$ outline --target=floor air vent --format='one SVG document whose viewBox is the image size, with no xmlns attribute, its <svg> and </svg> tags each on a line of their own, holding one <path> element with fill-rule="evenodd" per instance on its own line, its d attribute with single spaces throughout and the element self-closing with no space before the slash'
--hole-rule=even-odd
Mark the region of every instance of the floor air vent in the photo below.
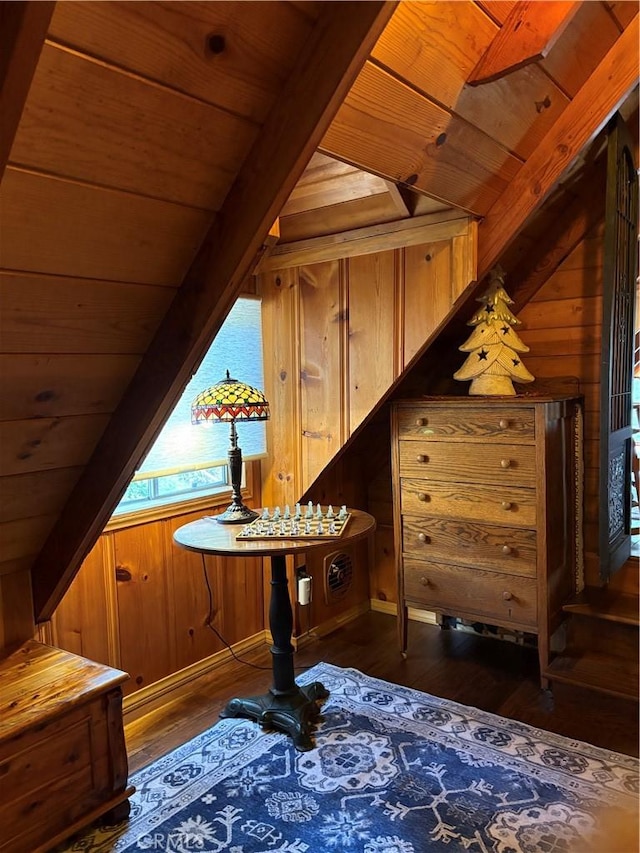
<svg viewBox="0 0 640 853">
<path fill-rule="evenodd" d="M 353 576 L 353 568 L 352 559 L 349 554 L 342 552 L 336 552 L 325 557 L 325 590 L 327 603 L 329 604 L 343 599 L 350 589 L 352 584 Z"/>
</svg>

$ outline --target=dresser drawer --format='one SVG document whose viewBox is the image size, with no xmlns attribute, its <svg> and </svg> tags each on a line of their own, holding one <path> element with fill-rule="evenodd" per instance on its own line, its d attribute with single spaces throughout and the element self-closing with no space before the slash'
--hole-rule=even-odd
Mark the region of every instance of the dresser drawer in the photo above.
<svg viewBox="0 0 640 853">
<path fill-rule="evenodd" d="M 491 623 L 527 626 L 535 630 L 536 622 L 536 584 L 535 579 L 497 573 L 468 567 L 404 558 L 404 584 L 406 601 L 430 609 L 452 614 L 467 614 L 480 617 Z"/>
<path fill-rule="evenodd" d="M 495 407 L 480 408 L 469 406 L 459 405 L 455 407 L 426 407 L 420 406 L 398 409 L 397 414 L 398 434 L 400 438 L 409 440 L 426 438 L 431 440 L 474 441 L 484 441 L 494 438 L 508 442 L 519 443 L 533 443 L 535 438 L 535 420 L 533 408 L 500 408 L 497 412 Z"/>
<path fill-rule="evenodd" d="M 495 572 L 536 577 L 536 534 L 534 530 L 430 517 L 402 516 L 402 548 L 404 554 L 426 559 L 488 568 Z"/>
<path fill-rule="evenodd" d="M 506 484 L 535 487 L 536 476 L 535 463 L 535 447 L 531 445 L 505 444 L 471 444 L 464 446 L 453 442 L 403 441 L 399 442 L 399 460 L 400 476 L 461 483 L 465 484 L 477 482 L 493 484 L 498 488 Z"/>
<path fill-rule="evenodd" d="M 536 522 L 536 494 L 534 489 L 517 487 L 505 484 L 497 486 L 488 484 L 472 483 L 465 484 L 416 479 L 401 479 L 401 510 L 402 514 L 433 516 L 535 528 Z"/>
</svg>

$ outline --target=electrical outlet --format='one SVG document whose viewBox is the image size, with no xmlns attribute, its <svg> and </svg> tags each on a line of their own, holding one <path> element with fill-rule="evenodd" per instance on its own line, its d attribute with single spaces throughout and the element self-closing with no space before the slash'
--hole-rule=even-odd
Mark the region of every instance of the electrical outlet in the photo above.
<svg viewBox="0 0 640 853">
<path fill-rule="evenodd" d="M 311 602 L 312 596 L 312 578 L 307 575 L 299 575 L 297 583 L 297 593 L 298 603 L 302 606 L 306 606 Z"/>
</svg>

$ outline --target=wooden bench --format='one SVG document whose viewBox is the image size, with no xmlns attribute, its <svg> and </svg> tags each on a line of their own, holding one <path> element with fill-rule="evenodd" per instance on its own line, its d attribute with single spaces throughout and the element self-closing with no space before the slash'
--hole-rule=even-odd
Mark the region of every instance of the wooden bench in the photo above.
<svg viewBox="0 0 640 853">
<path fill-rule="evenodd" d="M 128 674 L 34 641 L 29 641 L 0 662 L 0 786 L 3 793 L 0 802 L 0 853 L 38 853 L 48 850 L 98 818 L 103 817 L 112 822 L 124 819 L 129 813 L 128 798 L 134 790 L 127 786 L 128 768 L 122 720 L 122 685 Z"/>
</svg>

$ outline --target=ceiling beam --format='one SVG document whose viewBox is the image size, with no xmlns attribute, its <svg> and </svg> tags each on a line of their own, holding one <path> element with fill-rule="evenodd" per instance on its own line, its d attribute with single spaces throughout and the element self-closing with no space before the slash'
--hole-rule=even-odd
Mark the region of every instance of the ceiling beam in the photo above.
<svg viewBox="0 0 640 853">
<path fill-rule="evenodd" d="M 502 26 L 470 75 L 467 82 L 473 86 L 496 80 L 523 66 L 544 58 L 563 32 L 581 5 L 580 0 L 547 0 L 543 4 L 537 0 L 521 0 L 509 13 Z"/>
<path fill-rule="evenodd" d="M 496 263 L 502 253 L 519 232 L 528 218 L 541 204 L 587 144 L 592 141 L 638 82 L 638 15 L 621 35 L 508 186 L 494 203 L 481 223 L 478 232 L 478 275 L 481 280 Z"/>
<path fill-rule="evenodd" d="M 12 0 L 3 0 L 0 4 L 0 114 L 2 118 L 0 122 L 0 183 L 1 183 L 15 136 L 55 6 L 55 2 L 12 2 Z"/>
<path fill-rule="evenodd" d="M 41 621 L 49 618 L 83 560 L 107 522 L 136 469 L 147 452 L 236 299 L 243 280 L 263 246 L 267 234 L 395 8 L 396 2 L 351 2 L 321 3 L 320 15 L 313 30 L 228 195 L 124 397 L 32 569 L 35 620 Z"/>
</svg>

